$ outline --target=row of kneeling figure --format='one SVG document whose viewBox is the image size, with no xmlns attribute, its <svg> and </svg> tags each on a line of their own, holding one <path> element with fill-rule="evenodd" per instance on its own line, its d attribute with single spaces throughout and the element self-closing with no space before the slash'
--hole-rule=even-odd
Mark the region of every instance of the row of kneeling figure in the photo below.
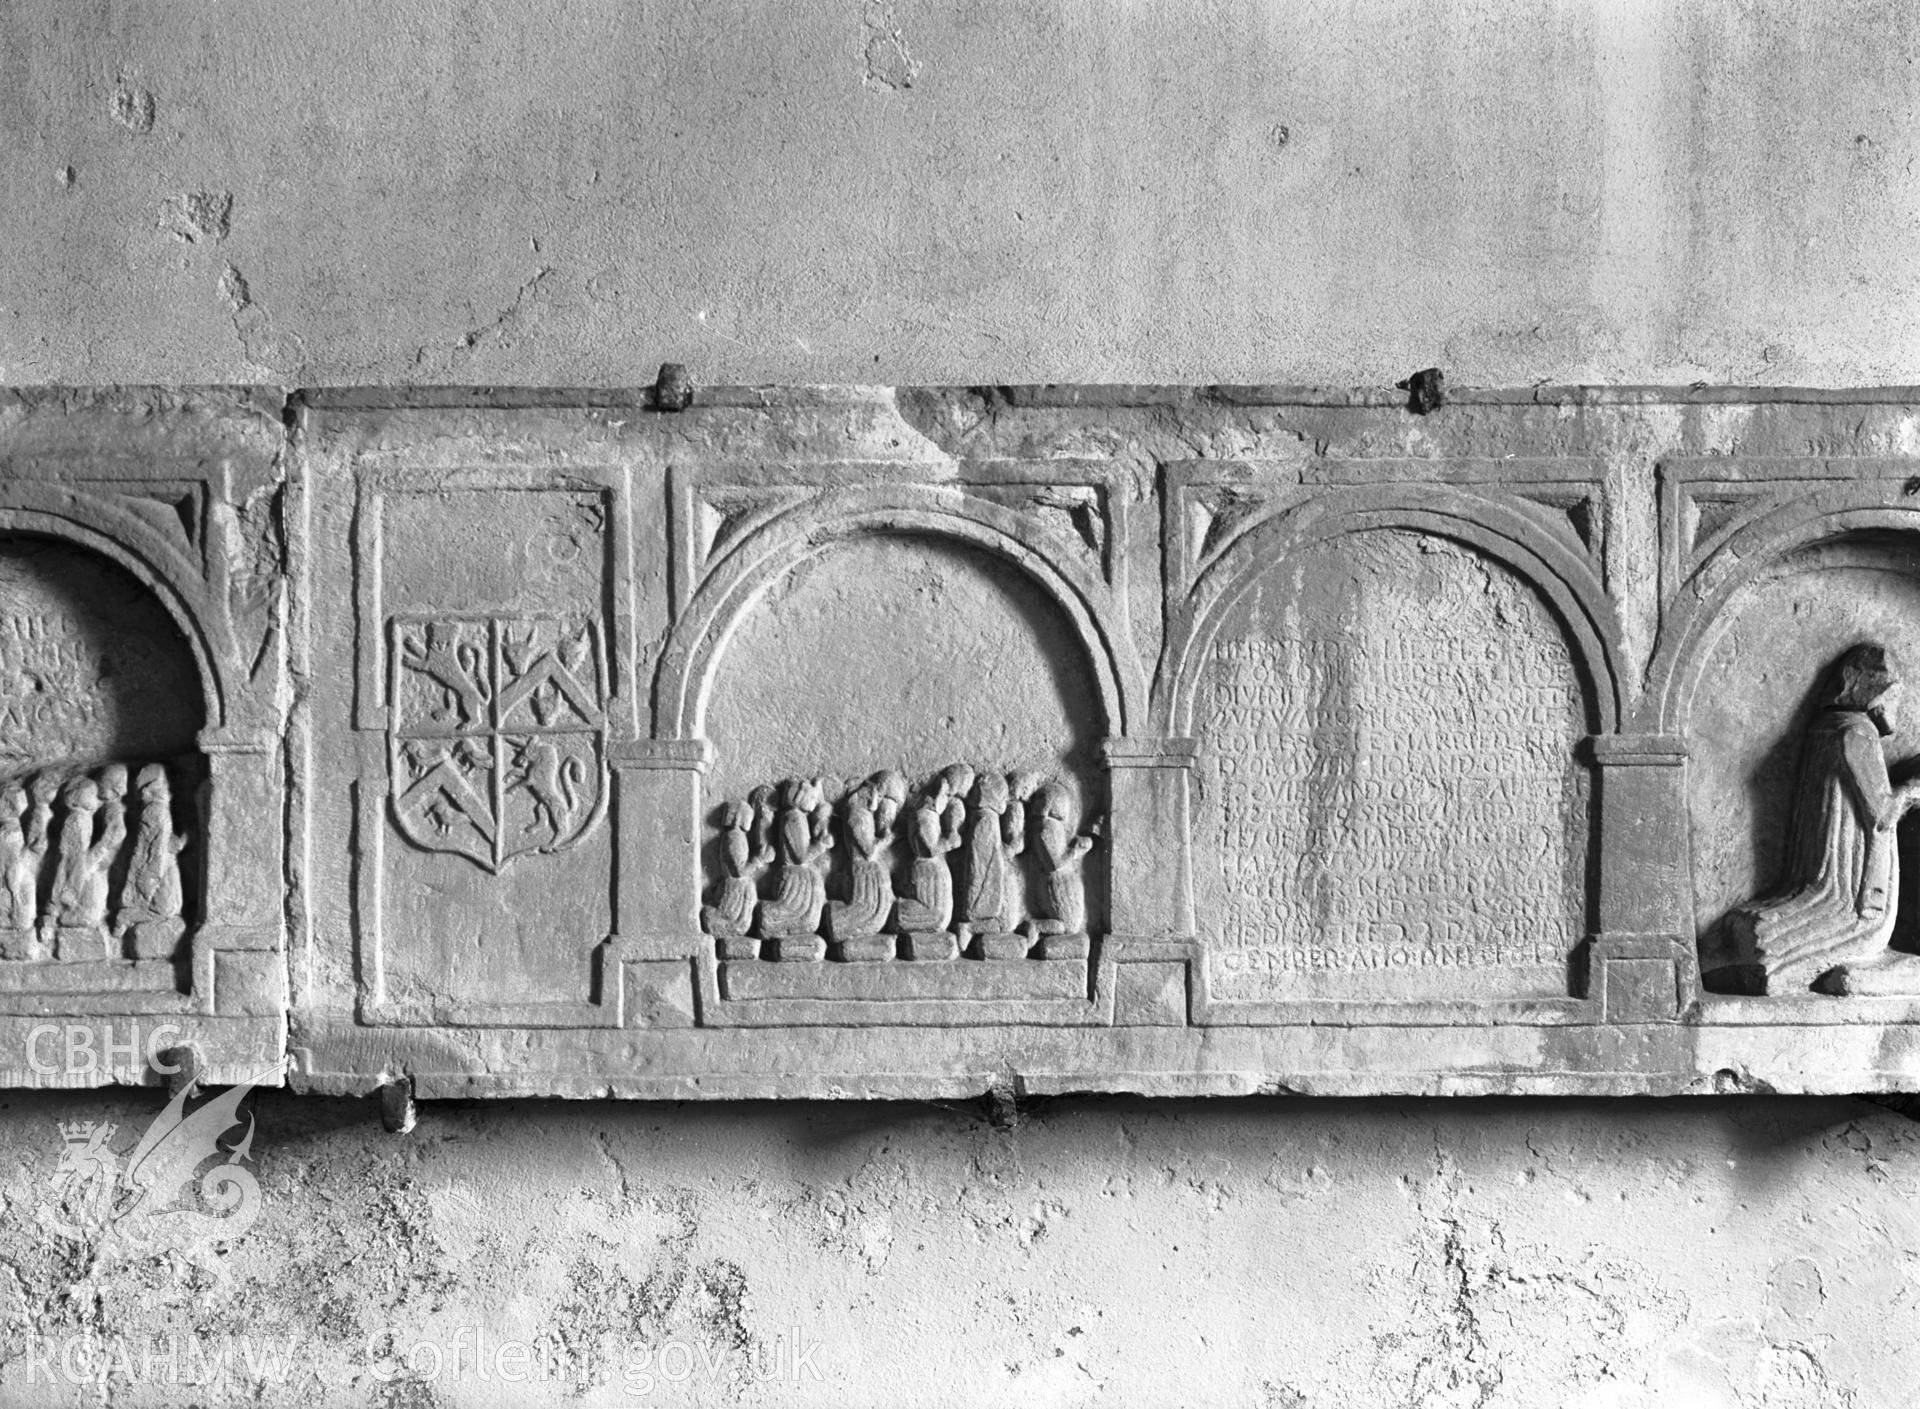
<svg viewBox="0 0 1920 1409">
<path fill-rule="evenodd" d="M 128 766 L 116 762 L 89 772 L 48 771 L 0 782 L 0 960 L 50 960 L 165 959 L 173 957 L 185 930 L 179 854 L 189 839 L 173 829 L 172 786 L 164 765 L 149 762 L 130 777 Z"/>
<path fill-rule="evenodd" d="M 881 771 L 848 789 L 835 808 L 827 779 L 798 778 L 759 788 L 723 810 L 724 873 L 702 915 L 723 959 L 854 960 L 1082 958 L 1088 954 L 1087 901 L 1081 863 L 1102 830 L 1096 821 L 1082 829 L 1075 789 L 1066 781 L 1033 773 L 1002 773 L 953 764 L 914 790 L 899 771 Z M 831 900 L 826 892 L 837 826 L 847 861 L 847 894 Z M 891 853 L 898 825 L 911 855 L 905 874 L 896 881 Z"/>
</svg>

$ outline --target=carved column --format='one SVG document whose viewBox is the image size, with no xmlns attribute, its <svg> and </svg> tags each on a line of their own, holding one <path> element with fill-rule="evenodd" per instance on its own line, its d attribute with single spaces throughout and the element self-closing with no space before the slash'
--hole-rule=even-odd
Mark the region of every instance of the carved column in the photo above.
<svg viewBox="0 0 1920 1409">
<path fill-rule="evenodd" d="M 219 1013 L 279 1012 L 285 1005 L 285 962 L 280 952 L 285 898 L 285 839 L 280 746 L 276 731 L 265 728 L 209 728 L 202 731 L 196 741 L 209 773 L 196 812 L 203 858 L 202 921 L 192 940 L 193 987 L 201 1002 Z"/>
<path fill-rule="evenodd" d="M 622 1024 L 653 1027 L 686 1026 L 695 1020 L 690 957 L 706 944 L 700 928 L 702 778 L 710 762 L 710 748 L 704 740 L 642 740 L 616 742 L 610 746 L 617 830 L 614 942 L 602 983 L 617 986 Z"/>
<path fill-rule="evenodd" d="M 688 740 L 641 740 L 614 743 L 610 749 L 615 778 L 614 806 L 617 818 L 617 880 L 615 892 L 615 929 L 629 957 L 684 956 L 699 942 L 700 868 L 702 781 L 711 754 L 705 740 Z"/>
<path fill-rule="evenodd" d="M 1595 932 L 1589 948 L 1588 996 L 1597 1002 L 1605 1022 L 1672 1021 L 1698 992 L 1698 961 L 1692 937 L 1690 851 L 1684 741 L 1677 735 L 1601 735 L 1592 738 L 1601 831 L 1599 890 Z"/>
<path fill-rule="evenodd" d="M 1195 931 L 1191 870 L 1189 775 L 1196 762 L 1197 742 L 1190 738 L 1112 738 L 1104 742 L 1103 758 L 1109 772 L 1110 812 L 1106 843 L 1110 882 L 1109 931 L 1117 958 L 1163 941 L 1191 939 Z"/>
</svg>

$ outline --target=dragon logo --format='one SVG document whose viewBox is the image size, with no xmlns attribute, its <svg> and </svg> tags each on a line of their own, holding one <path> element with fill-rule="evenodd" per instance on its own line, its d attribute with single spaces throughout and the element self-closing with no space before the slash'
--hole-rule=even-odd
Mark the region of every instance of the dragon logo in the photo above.
<svg viewBox="0 0 1920 1409">
<path fill-rule="evenodd" d="M 249 1230 L 259 1215 L 260 1191 L 254 1174 L 247 1167 L 254 1135 L 253 1118 L 238 1111 L 244 1098 L 276 1069 L 270 1069 L 187 1110 L 192 1085 L 177 1093 L 124 1158 L 110 1145 L 118 1127 L 92 1121 L 59 1124 L 64 1150 L 49 1182 L 55 1198 L 38 1209 L 39 1222 L 54 1236 L 100 1248 L 112 1241 L 133 1252 L 192 1251 L 211 1240 L 231 1241 Z M 244 1133 L 229 1143 L 221 1143 L 244 1123 Z"/>
<path fill-rule="evenodd" d="M 395 825 L 410 841 L 428 850 L 457 853 L 496 873 L 517 856 L 563 851 L 586 834 L 605 813 L 606 660 L 598 623 L 592 620 L 536 618 L 397 617 L 390 623 L 390 788 Z"/>
</svg>

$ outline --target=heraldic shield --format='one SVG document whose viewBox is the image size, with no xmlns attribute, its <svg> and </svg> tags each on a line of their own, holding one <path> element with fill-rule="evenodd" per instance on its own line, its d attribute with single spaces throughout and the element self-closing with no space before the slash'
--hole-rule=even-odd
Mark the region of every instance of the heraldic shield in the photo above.
<svg viewBox="0 0 1920 1409">
<path fill-rule="evenodd" d="M 607 664 L 598 622 L 584 619 L 443 616 L 393 619 L 390 624 L 390 793 L 395 824 L 408 839 L 426 850 L 457 853 L 496 873 L 518 856 L 563 851 L 591 830 L 605 813 Z"/>
</svg>

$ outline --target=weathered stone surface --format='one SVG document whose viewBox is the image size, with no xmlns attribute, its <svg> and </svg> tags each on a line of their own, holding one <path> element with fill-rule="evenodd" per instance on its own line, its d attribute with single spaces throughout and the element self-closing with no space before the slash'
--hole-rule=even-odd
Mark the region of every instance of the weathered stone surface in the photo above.
<svg viewBox="0 0 1920 1409">
<path fill-rule="evenodd" d="M 1197 887 L 1218 919 L 1203 926 L 1209 993 L 1214 1004 L 1565 997 L 1570 965 L 1584 935 L 1588 829 L 1587 771 L 1576 759 L 1584 712 L 1569 652 L 1545 604 L 1506 568 L 1444 537 L 1372 529 L 1295 555 L 1257 578 L 1214 641 L 1194 712 L 1204 741 L 1194 825 Z"/>
<path fill-rule="evenodd" d="M 0 939 L 0 1079 L 12 1084 L 79 1085 L 155 1079 L 146 1059 L 157 1039 L 192 1053 L 203 1081 L 280 1080 L 287 1014 L 288 708 L 284 437 L 279 396 L 260 391 L 13 393 L 0 404 Z M 97 1031 L 99 1042 L 55 1060 L 48 1034 Z"/>
<path fill-rule="evenodd" d="M 50 1014 L 178 1017 L 209 1072 L 272 1059 L 292 1023 L 293 1082 L 313 1091 L 661 1096 L 960 1095 L 991 1089 L 1342 1093 L 1840 1091 L 1920 1088 L 1920 867 L 1902 864 L 1913 757 L 1894 687 L 1920 664 L 1920 513 L 1911 506 L 1913 408 L 1897 395 L 1450 391 L 1423 416 L 1386 397 L 1258 390 L 1050 388 L 996 392 L 706 388 L 675 410 L 650 393 L 302 392 L 288 424 L 246 395 L 20 394 L 8 401 L 0 498 L 0 662 L 9 684 L 0 794 L 0 1025 Z"/>
</svg>

